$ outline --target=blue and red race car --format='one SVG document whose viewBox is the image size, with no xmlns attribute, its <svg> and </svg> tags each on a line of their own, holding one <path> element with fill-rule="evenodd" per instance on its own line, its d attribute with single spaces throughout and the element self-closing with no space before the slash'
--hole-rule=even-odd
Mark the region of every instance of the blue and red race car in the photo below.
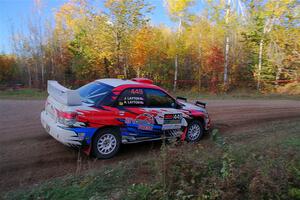
<svg viewBox="0 0 300 200">
<path fill-rule="evenodd" d="M 210 119 L 205 107 L 205 103 L 197 102 L 195 104 L 187 103 L 185 98 L 174 98 L 163 89 L 153 84 L 152 80 L 141 78 L 136 78 L 131 80 L 111 79 L 103 79 L 97 80 L 81 87 L 76 90 L 70 90 L 61 85 L 56 81 L 48 81 L 48 91 L 49 95 L 45 104 L 45 108 L 41 113 L 41 122 L 46 131 L 57 140 L 66 145 L 80 147 L 86 154 L 92 154 L 98 158 L 111 158 L 119 151 L 121 144 L 133 143 L 174 138 L 180 138 L 189 142 L 195 142 L 200 140 L 205 131 L 209 130 L 210 126 Z"/>
</svg>

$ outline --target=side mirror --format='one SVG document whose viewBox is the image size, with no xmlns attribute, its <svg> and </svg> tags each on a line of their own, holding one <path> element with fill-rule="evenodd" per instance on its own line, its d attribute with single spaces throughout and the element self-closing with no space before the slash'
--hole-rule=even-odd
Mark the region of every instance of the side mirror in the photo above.
<svg viewBox="0 0 300 200">
<path fill-rule="evenodd" d="M 176 101 L 172 103 L 171 106 L 173 108 L 177 109 L 181 109 L 182 107 L 182 105 L 178 102 Z"/>
</svg>

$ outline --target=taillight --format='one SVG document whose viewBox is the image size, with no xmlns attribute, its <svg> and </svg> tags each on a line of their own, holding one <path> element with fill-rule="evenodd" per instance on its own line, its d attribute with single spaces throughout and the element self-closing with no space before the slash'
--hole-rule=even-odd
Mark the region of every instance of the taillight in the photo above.
<svg viewBox="0 0 300 200">
<path fill-rule="evenodd" d="M 76 122 L 77 114 L 78 116 L 77 112 L 68 112 L 58 111 L 57 109 L 57 112 L 58 122 L 67 126 L 71 126 L 75 124 Z"/>
</svg>

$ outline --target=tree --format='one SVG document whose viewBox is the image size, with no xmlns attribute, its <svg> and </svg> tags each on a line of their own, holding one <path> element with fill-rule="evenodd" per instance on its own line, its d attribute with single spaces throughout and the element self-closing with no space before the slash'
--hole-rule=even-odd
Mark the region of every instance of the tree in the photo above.
<svg viewBox="0 0 300 200">
<path fill-rule="evenodd" d="M 17 65 L 15 57 L 12 55 L 10 55 L 0 54 L 0 83 L 8 83 L 13 82 L 16 78 L 17 72 Z"/>
<path fill-rule="evenodd" d="M 142 75 L 150 78 L 154 80 L 158 84 L 167 87 L 171 88 L 172 84 L 172 79 L 174 75 L 172 72 L 174 54 L 170 52 L 174 46 L 174 42 L 173 39 L 175 35 L 168 27 L 162 26 L 157 27 L 152 27 L 150 40 L 145 43 L 150 47 L 147 62 L 144 67 L 141 71 Z"/>
<path fill-rule="evenodd" d="M 58 64 L 59 68 L 58 69 L 63 75 L 64 82 L 73 81 L 75 75 L 78 79 L 88 79 L 95 76 L 94 70 L 87 57 L 85 53 L 90 44 L 87 43 L 84 33 L 88 32 L 92 26 L 94 21 L 95 21 L 94 14 L 96 12 L 94 7 L 90 6 L 87 0 L 71 0 L 61 6 L 59 10 L 55 14 L 55 27 L 52 39 L 53 44 L 55 51 L 52 52 L 55 57 L 54 62 Z"/>
<path fill-rule="evenodd" d="M 207 69 L 207 73 L 209 73 L 211 77 L 210 80 L 210 91 L 213 93 L 217 93 L 218 89 L 218 86 L 220 78 L 220 73 L 218 73 L 222 71 L 222 65 L 224 62 L 224 57 L 222 51 L 218 46 L 212 45 L 209 50 L 207 58 L 206 63 L 208 67 Z"/>
<path fill-rule="evenodd" d="M 154 34 L 151 29 L 150 27 L 145 27 L 136 32 L 133 38 L 132 45 L 131 59 L 131 63 L 133 67 L 136 71 L 137 73 L 137 77 L 141 77 L 141 70 L 149 61 L 149 56 L 153 53 L 153 49 L 154 49 L 151 43 L 153 40 Z"/>
<path fill-rule="evenodd" d="M 295 4 L 296 1 L 292 0 L 281 0 L 279 1 L 269 1 L 264 4 L 262 2 L 250 1 L 249 6 L 251 21 L 248 31 L 244 34 L 247 41 L 250 41 L 258 46 L 257 61 L 257 67 L 255 75 L 257 80 L 257 90 L 261 90 L 261 84 L 262 80 L 266 81 L 270 81 L 274 80 L 276 75 L 276 71 L 271 63 L 267 62 L 268 58 L 264 59 L 264 55 L 266 56 L 267 49 L 263 50 L 265 46 L 273 48 L 275 47 L 274 44 L 270 46 L 270 36 L 276 27 L 280 26 L 280 19 L 285 21 L 285 17 L 288 12 L 289 14 L 290 6 Z M 265 65 L 263 62 L 265 59 Z"/>
<path fill-rule="evenodd" d="M 224 50 L 224 54 L 225 60 L 224 58 L 223 82 L 223 86 L 226 91 L 228 89 L 230 61 L 230 53 L 233 43 L 233 39 L 234 31 L 236 31 L 234 27 L 237 24 L 241 24 L 246 19 L 246 15 L 243 2 L 239 0 L 221 0 L 219 1 L 207 1 L 208 5 L 208 6 L 212 11 L 211 15 L 212 19 L 216 21 L 216 23 L 220 24 L 225 31 L 224 34 L 225 39 Z"/>
<path fill-rule="evenodd" d="M 123 66 L 123 72 L 125 77 L 127 77 L 128 60 L 129 60 L 130 55 L 127 53 L 130 52 L 132 37 L 132 33 L 133 33 L 146 25 L 149 20 L 146 15 L 152 11 L 153 7 L 149 4 L 144 1 L 146 0 L 106 0 L 105 5 L 109 12 L 108 14 L 109 18 L 109 24 L 111 24 L 113 34 L 115 43 L 114 46 L 115 48 L 114 53 L 116 66 L 119 71 Z"/>
<path fill-rule="evenodd" d="M 44 87 L 45 79 L 45 67 L 44 58 L 45 54 L 44 51 L 44 47 L 46 40 L 45 33 L 42 28 L 44 24 L 41 22 L 44 20 L 44 16 L 42 14 L 42 5 L 41 1 L 37 0 L 34 3 L 33 14 L 28 19 L 26 26 L 25 25 L 26 30 L 19 29 L 15 30 L 13 27 L 11 36 L 12 46 L 13 51 L 17 58 L 15 59 L 18 61 L 19 65 L 26 69 L 27 79 L 28 84 L 31 88 L 32 83 L 36 87 Z"/>
<path fill-rule="evenodd" d="M 174 89 L 208 90 L 215 92 L 226 90 L 228 85 L 232 89 L 244 87 L 250 90 L 258 85 L 261 90 L 273 90 L 287 82 L 299 79 L 299 40 L 299 6 L 296 0 L 265 1 L 259 0 L 238 1 L 232 0 L 208 1 L 199 15 L 191 14 L 191 8 L 196 1 L 188 0 L 165 0 L 171 19 L 178 23 L 176 30 L 162 25 L 157 26 L 149 23 L 148 15 L 152 8 L 145 0 L 106 0 L 104 11 L 87 0 L 69 0 L 55 12 L 55 25 L 49 20 L 44 22 L 42 13 L 38 13 L 34 20 L 30 18 L 24 25 L 24 29 L 12 29 L 12 50 L 19 70 L 22 75 L 18 80 L 25 82 L 30 87 L 42 87 L 47 79 L 55 79 L 67 85 L 79 85 L 97 78 L 112 77 L 123 74 L 129 78 L 135 76 L 152 78 L 157 84 Z M 248 5 L 247 20 L 242 19 L 244 5 Z"/>
<path fill-rule="evenodd" d="M 182 24 L 183 20 L 187 18 L 189 15 L 187 11 L 188 11 L 189 6 L 193 5 L 194 1 L 195 0 L 167 0 L 165 1 L 170 15 L 171 17 L 174 21 L 178 21 L 178 30 L 177 28 L 178 39 L 181 35 L 182 31 Z M 174 62 L 174 80 L 173 91 L 176 91 L 178 74 L 178 55 L 176 52 Z"/>
<path fill-rule="evenodd" d="M 245 17 L 245 13 L 243 3 L 239 0 L 226 0 L 225 9 L 226 14 L 225 15 L 226 36 L 225 39 L 225 53 L 224 72 L 224 87 L 226 91 L 228 86 L 228 81 L 229 55 L 230 42 L 229 31 L 230 27 L 229 22 L 230 24 L 230 19 L 232 19 L 232 16 L 231 16 L 233 12 L 238 15 L 241 14 L 239 15 L 243 18 L 242 19 Z"/>
</svg>

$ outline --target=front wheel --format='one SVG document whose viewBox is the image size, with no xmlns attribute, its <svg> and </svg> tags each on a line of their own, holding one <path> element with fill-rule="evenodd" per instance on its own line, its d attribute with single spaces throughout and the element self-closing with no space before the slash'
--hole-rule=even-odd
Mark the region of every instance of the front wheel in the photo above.
<svg viewBox="0 0 300 200">
<path fill-rule="evenodd" d="M 188 124 L 186 136 L 186 140 L 189 142 L 195 142 L 199 141 L 202 137 L 204 132 L 203 126 L 201 122 L 197 120 L 193 120 L 195 121 L 192 121 Z"/>
<path fill-rule="evenodd" d="M 98 132 L 94 138 L 93 140 L 93 144 L 92 149 L 93 147 L 93 153 L 95 157 L 102 159 L 107 159 L 112 157 L 117 154 L 120 148 L 121 138 L 118 130 L 113 128 L 108 128 L 110 129 L 105 129 L 98 131 Z"/>
</svg>

